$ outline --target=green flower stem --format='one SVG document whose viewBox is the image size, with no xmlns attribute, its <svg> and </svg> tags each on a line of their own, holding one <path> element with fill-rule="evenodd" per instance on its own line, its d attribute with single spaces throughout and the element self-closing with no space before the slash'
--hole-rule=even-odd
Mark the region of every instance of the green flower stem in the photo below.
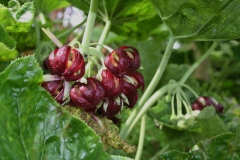
<svg viewBox="0 0 240 160">
<path fill-rule="evenodd" d="M 98 6 L 98 0 L 91 0 L 89 13 L 88 16 L 86 25 L 84 34 L 83 36 L 82 45 L 84 48 L 85 55 L 86 54 L 88 54 L 88 50 L 90 43 L 92 35 L 92 30 L 93 32 L 94 25 L 96 18 Z"/>
<path fill-rule="evenodd" d="M 110 20 L 106 20 L 106 24 L 105 25 L 102 33 L 98 42 L 98 44 L 103 44 L 105 41 L 107 37 L 107 35 L 111 27 L 111 22 Z M 89 77 L 91 75 L 90 71 L 91 73 L 91 67 L 92 69 L 93 63 L 90 61 L 89 61 L 86 67 L 86 72 Z M 101 45 L 97 45 L 96 49 L 99 51 L 101 51 L 102 47 Z"/>
<path fill-rule="evenodd" d="M 158 152 L 150 159 L 148 160 L 155 160 L 159 157 L 158 156 L 162 154 L 168 150 L 170 146 L 168 143 L 167 145 L 166 145 Z"/>
<path fill-rule="evenodd" d="M 58 35 L 57 34 L 57 38 L 59 38 L 59 39 L 68 35 L 75 31 L 78 27 L 82 26 L 86 21 L 85 19 L 84 21 L 73 27 L 63 32 Z"/>
<path fill-rule="evenodd" d="M 162 59 L 160 64 L 153 78 L 148 87 L 139 101 L 138 105 L 133 111 L 127 120 L 124 127 L 122 129 L 120 133 L 120 135 L 124 140 L 127 136 L 127 133 L 129 133 L 130 126 L 131 126 L 133 121 L 142 107 L 144 103 L 145 102 L 146 102 L 151 95 L 158 83 L 162 76 L 163 72 L 164 72 L 167 65 L 172 52 L 173 46 L 176 40 L 172 37 L 171 37 L 168 44 Z"/>
<path fill-rule="evenodd" d="M 42 25 L 45 25 L 46 23 L 46 19 L 43 13 L 41 11 L 39 14 L 39 18 Z"/>
<path fill-rule="evenodd" d="M 126 139 L 126 138 L 140 119 L 154 103 L 159 100 L 159 98 L 163 96 L 164 94 L 168 92 L 168 89 L 172 87 L 173 88 L 179 85 L 177 84 L 169 84 L 167 85 L 166 85 L 161 88 L 152 95 L 145 103 L 138 114 L 136 115 L 134 120 L 130 124 L 125 133 L 125 134 L 120 135 L 122 136 L 122 139 Z"/>
<path fill-rule="evenodd" d="M 106 24 L 105 25 L 102 33 L 98 42 L 99 44 L 103 44 L 105 41 L 107 37 L 109 31 L 111 27 L 111 21 L 110 20 L 106 20 Z M 95 48 L 100 51 L 102 48 L 103 47 L 99 45 Z"/>
<path fill-rule="evenodd" d="M 182 99 L 180 94 L 179 91 L 179 87 L 176 92 L 177 108 L 177 118 L 182 117 L 183 116 L 182 111 L 182 104 L 181 99 Z"/>
<path fill-rule="evenodd" d="M 39 45 L 41 41 L 40 27 L 36 18 L 34 19 L 35 29 L 36 38 L 36 42 L 35 46 L 38 46 L 39 46 Z M 38 47 L 36 47 L 36 48 L 37 48 Z"/>
<path fill-rule="evenodd" d="M 141 124 L 140 133 L 138 146 L 137 151 L 135 158 L 135 160 L 140 160 L 141 158 L 142 151 L 143 149 L 144 141 L 145 133 L 146 119 L 146 115 L 144 114 L 141 119 Z"/>
<path fill-rule="evenodd" d="M 204 53 L 204 55 L 199 58 L 187 71 L 184 75 L 179 82 L 180 84 L 184 84 L 189 77 L 196 69 L 211 53 L 217 46 L 219 44 L 216 42 L 214 42 L 210 48 Z"/>
</svg>

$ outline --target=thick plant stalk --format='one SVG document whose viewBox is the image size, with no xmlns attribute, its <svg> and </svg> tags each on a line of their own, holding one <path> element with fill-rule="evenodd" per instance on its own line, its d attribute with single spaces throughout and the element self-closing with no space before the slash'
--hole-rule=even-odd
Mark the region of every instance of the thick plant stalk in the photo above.
<svg viewBox="0 0 240 160">
<path fill-rule="evenodd" d="M 109 31 L 111 27 L 111 22 L 110 20 L 106 20 L 106 24 L 105 25 L 102 33 L 98 42 L 98 44 L 103 44 L 105 41 L 107 37 Z M 86 68 L 86 72 L 89 77 L 91 75 L 90 71 L 91 72 L 92 65 L 93 65 L 92 61 L 89 61 Z M 101 51 L 102 47 L 101 45 L 97 45 L 96 49 L 99 51 Z"/>
<path fill-rule="evenodd" d="M 196 69 L 211 53 L 217 46 L 219 44 L 216 42 L 214 42 L 210 48 L 204 53 L 204 55 L 199 58 L 187 71 L 184 75 L 179 82 L 180 84 L 184 84 L 189 77 Z"/>
<path fill-rule="evenodd" d="M 103 44 L 105 41 L 107 37 L 109 31 L 111 27 L 111 21 L 110 20 L 106 20 L 106 24 L 105 25 L 102 33 L 98 42 L 99 44 Z M 102 48 L 103 47 L 99 45 L 95 48 L 100 51 Z"/>
<path fill-rule="evenodd" d="M 130 128 L 134 119 L 135 119 L 143 105 L 148 99 L 151 95 L 161 78 L 163 73 L 164 72 L 167 65 L 172 52 L 173 46 L 176 40 L 175 41 L 174 37 L 171 37 L 169 41 L 166 49 L 160 64 L 153 78 L 148 87 L 139 101 L 138 105 L 133 111 L 127 120 L 124 127 L 122 129 L 120 133 L 121 138 L 125 139 L 128 135 Z"/>
<path fill-rule="evenodd" d="M 170 146 L 168 143 L 167 145 L 166 145 L 158 152 L 150 159 L 148 160 L 156 160 L 158 156 L 162 154 L 168 150 Z"/>
<path fill-rule="evenodd" d="M 146 119 L 146 115 L 143 115 L 142 119 L 141 117 L 141 122 L 140 133 L 138 146 L 137 151 L 135 158 L 135 160 L 140 160 L 141 158 L 142 151 L 143 149 L 144 141 L 145 133 Z"/>
<path fill-rule="evenodd" d="M 89 13 L 88 16 L 86 25 L 84 34 L 83 36 L 82 45 L 84 48 L 85 55 L 86 54 L 88 54 L 88 50 L 90 43 L 92 35 L 92 30 L 93 32 L 94 25 L 96 18 L 98 6 L 98 0 L 91 0 Z"/>
<path fill-rule="evenodd" d="M 179 86 L 179 84 L 175 83 L 176 84 L 172 84 L 166 85 L 161 88 L 157 91 L 148 99 L 139 112 L 136 116 L 135 118 L 130 125 L 128 129 L 127 131 L 126 129 L 125 136 L 122 137 L 125 138 L 126 138 L 132 130 L 133 128 L 144 114 L 149 110 L 147 109 L 150 109 L 154 103 L 156 103 L 159 99 L 161 97 L 166 93 L 168 92 L 169 88 L 173 88 L 177 86 Z"/>
</svg>

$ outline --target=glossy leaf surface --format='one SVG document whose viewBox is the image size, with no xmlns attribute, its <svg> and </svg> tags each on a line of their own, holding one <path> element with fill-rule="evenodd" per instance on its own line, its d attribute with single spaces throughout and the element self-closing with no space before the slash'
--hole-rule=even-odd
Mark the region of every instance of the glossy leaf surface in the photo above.
<svg viewBox="0 0 240 160">
<path fill-rule="evenodd" d="M 172 159 L 170 160 L 181 159 L 179 160 L 185 159 L 200 160 L 205 159 L 209 159 L 228 160 L 239 160 L 239 159 L 238 155 L 234 152 L 234 146 L 232 145 L 232 141 L 234 138 L 234 134 L 228 133 L 229 134 L 224 134 L 201 141 L 188 152 L 190 153 L 186 153 L 178 151 L 169 151 L 159 156 L 160 159 L 165 160 Z"/>
<path fill-rule="evenodd" d="M 0 88 L 1 92 L 0 97 L 0 123 L 1 121 L 0 130 L 1 135 L 0 144 L 0 159 L 33 159 L 35 160 L 42 159 L 101 159 L 106 160 L 115 158 L 108 156 L 103 150 L 103 146 L 100 139 L 93 130 L 88 127 L 84 122 L 71 115 L 58 105 L 44 89 L 39 84 L 42 80 L 42 72 L 34 58 L 34 56 L 28 56 L 14 61 L 5 71 L 0 74 Z"/>
<path fill-rule="evenodd" d="M 240 25 L 240 9 L 239 11 L 240 4 L 240 0 L 200 0 L 202 1 L 194 0 L 181 0 L 177 1 L 171 0 L 150 0 L 159 14 L 162 20 L 169 28 L 173 36 L 178 39 L 181 38 L 187 38 L 201 40 L 214 40 L 231 39 L 235 39 L 240 37 L 240 31 L 239 33 Z"/>
</svg>

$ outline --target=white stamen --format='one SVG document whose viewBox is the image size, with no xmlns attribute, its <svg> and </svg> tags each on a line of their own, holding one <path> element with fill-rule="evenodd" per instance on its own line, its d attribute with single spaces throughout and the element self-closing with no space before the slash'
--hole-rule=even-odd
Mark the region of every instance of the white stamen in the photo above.
<svg viewBox="0 0 240 160">
<path fill-rule="evenodd" d="M 206 105 L 205 100 L 203 97 L 199 97 L 198 100 L 204 107 Z"/>
<path fill-rule="evenodd" d="M 116 118 L 120 119 L 121 117 L 121 115 L 119 111 L 115 116 Z"/>
<path fill-rule="evenodd" d="M 129 83 L 134 84 L 134 81 L 130 76 L 124 75 L 124 80 Z"/>
<path fill-rule="evenodd" d="M 64 82 L 64 90 L 63 101 L 68 98 L 70 93 L 71 85 L 69 82 L 65 81 Z"/>
<path fill-rule="evenodd" d="M 78 81 L 82 83 L 87 84 L 87 79 L 83 77 L 78 80 Z"/>
<path fill-rule="evenodd" d="M 114 99 L 118 105 L 120 105 L 121 101 L 120 97 L 118 96 Z"/>
<path fill-rule="evenodd" d="M 56 75 L 45 74 L 44 76 L 43 74 L 43 81 L 46 82 L 50 81 L 61 80 L 61 78 Z"/>
<path fill-rule="evenodd" d="M 129 102 L 127 97 L 122 93 L 119 95 L 121 96 L 123 101 L 127 104 L 129 105 Z"/>
<path fill-rule="evenodd" d="M 107 100 L 108 101 L 103 103 L 103 108 L 106 113 L 109 101 Z"/>
</svg>

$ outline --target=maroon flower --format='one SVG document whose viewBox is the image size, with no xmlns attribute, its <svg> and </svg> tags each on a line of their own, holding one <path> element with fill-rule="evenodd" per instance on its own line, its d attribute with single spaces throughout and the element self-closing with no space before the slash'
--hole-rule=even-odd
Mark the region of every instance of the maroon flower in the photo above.
<svg viewBox="0 0 240 160">
<path fill-rule="evenodd" d="M 144 90 L 145 84 L 144 78 L 142 74 L 137 71 L 136 72 L 130 75 L 126 75 L 132 79 L 134 85 L 137 89 L 141 87 L 142 87 L 142 90 Z M 129 80 L 125 78 L 126 82 L 127 81 Z"/>
<path fill-rule="evenodd" d="M 105 99 L 104 102 L 100 108 L 98 109 L 98 113 L 104 116 L 105 116 L 110 119 L 119 113 L 122 109 L 122 102 L 119 97 L 119 101 L 114 99 Z"/>
<path fill-rule="evenodd" d="M 48 68 L 53 75 L 59 75 L 57 76 L 62 77 L 66 80 L 69 81 L 73 81 L 77 80 L 82 77 L 85 73 L 85 67 L 84 60 L 81 54 L 77 50 L 73 49 L 69 46 L 63 46 L 55 50 L 49 55 L 47 63 Z"/>
<path fill-rule="evenodd" d="M 133 108 L 136 103 L 138 99 L 138 95 L 136 86 L 135 86 L 132 84 L 125 81 L 124 80 L 123 91 L 122 93 L 127 97 L 128 101 L 128 103 L 125 102 L 125 105 L 130 108 Z"/>
<path fill-rule="evenodd" d="M 202 110 L 206 107 L 208 106 L 212 106 L 215 107 L 216 111 L 220 113 L 223 113 L 223 106 L 219 103 L 213 98 L 205 96 L 203 96 L 199 97 L 197 100 L 196 99 L 192 105 L 192 109 L 195 110 Z"/>
<path fill-rule="evenodd" d="M 119 76 L 127 74 L 131 74 L 135 72 L 140 66 L 140 60 L 138 51 L 133 47 L 127 46 L 122 46 L 112 52 L 107 56 L 105 57 L 104 62 L 105 65 L 114 75 Z M 130 51 L 131 50 L 133 51 Z"/>
<path fill-rule="evenodd" d="M 61 80 L 58 80 L 54 81 L 44 82 L 40 85 L 47 90 L 51 95 L 55 97 L 55 96 L 59 94 L 60 89 L 62 89 L 63 85 L 63 81 Z"/>
<path fill-rule="evenodd" d="M 89 112 L 95 112 L 97 108 L 96 107 L 104 97 L 105 93 L 105 91 L 101 83 L 101 82 L 94 78 L 87 78 L 87 84 L 83 83 L 77 82 L 73 85 L 70 91 L 70 97 L 73 104 L 82 108 L 86 111 Z"/>
<path fill-rule="evenodd" d="M 63 81 L 61 80 L 57 80 L 55 81 L 44 82 L 40 85 L 45 89 L 46 89 L 57 102 L 61 104 L 65 102 L 66 99 L 64 100 L 63 101 L 64 91 Z"/>
<path fill-rule="evenodd" d="M 110 98 L 112 98 L 120 94 L 121 94 L 123 87 L 123 81 L 122 77 L 117 77 L 114 75 L 108 70 L 103 70 L 102 73 L 102 82 L 101 82 L 105 90 L 105 97 Z"/>
</svg>

